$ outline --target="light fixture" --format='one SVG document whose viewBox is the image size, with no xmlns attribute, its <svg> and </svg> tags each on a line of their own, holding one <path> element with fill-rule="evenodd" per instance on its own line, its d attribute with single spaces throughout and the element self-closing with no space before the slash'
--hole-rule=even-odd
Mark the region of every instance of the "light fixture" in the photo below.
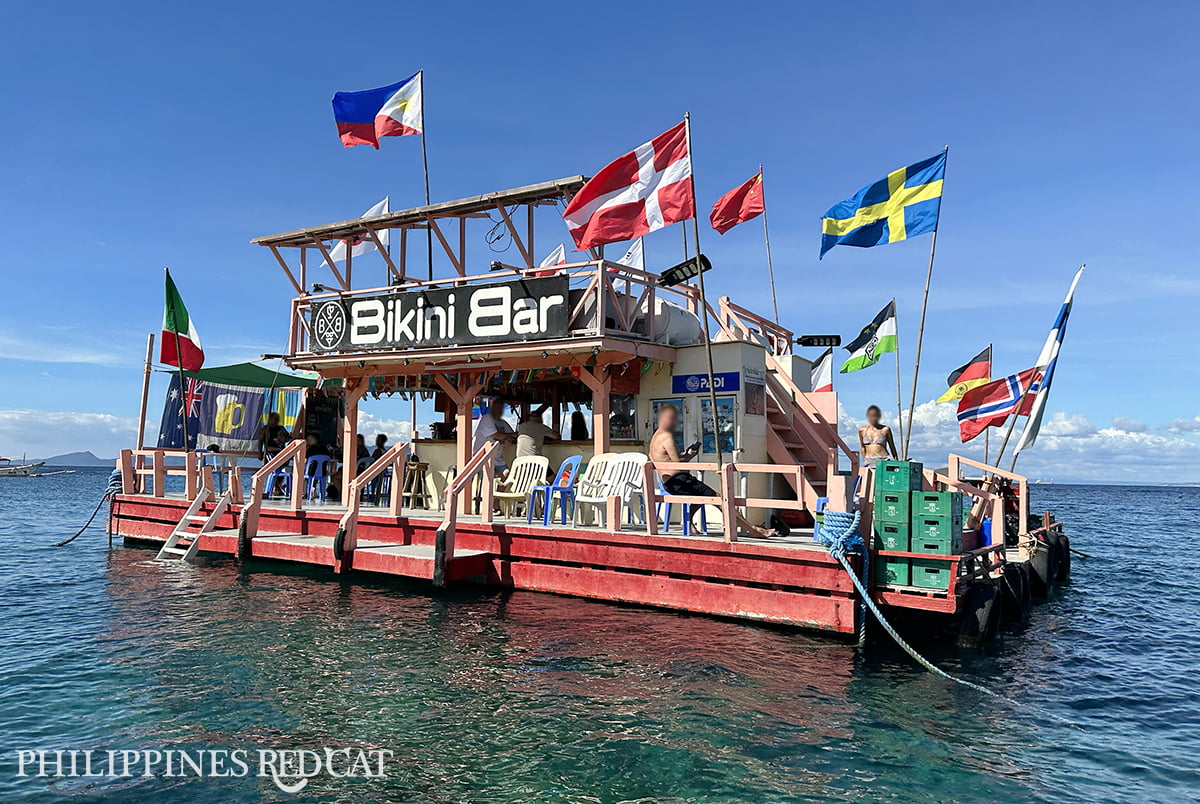
<svg viewBox="0 0 1200 804">
<path fill-rule="evenodd" d="M 327 292 L 329 289 L 322 285 L 318 283 L 314 283 L 311 290 L 315 293 Z"/>
<path fill-rule="evenodd" d="M 365 368 L 365 361 L 360 360 L 359 362 L 358 360 L 358 367 L 361 369 Z"/>
<path fill-rule="evenodd" d="M 546 351 L 542 351 L 540 357 L 544 360 L 548 358 L 548 354 Z"/>
<path fill-rule="evenodd" d="M 404 358 L 403 363 L 404 366 L 408 366 L 410 364 L 410 360 L 408 358 Z"/>
</svg>

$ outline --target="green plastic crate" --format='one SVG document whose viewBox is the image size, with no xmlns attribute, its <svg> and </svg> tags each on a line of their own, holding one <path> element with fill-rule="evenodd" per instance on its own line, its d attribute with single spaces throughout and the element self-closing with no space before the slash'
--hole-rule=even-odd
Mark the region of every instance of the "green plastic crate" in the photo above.
<svg viewBox="0 0 1200 804">
<path fill-rule="evenodd" d="M 907 492 L 919 490 L 923 487 L 923 463 L 911 461 L 877 461 L 874 468 L 875 488 L 877 493 L 884 490 Z"/>
<path fill-rule="evenodd" d="M 881 584 L 898 585 L 906 586 L 910 584 L 911 577 L 910 558 L 878 557 L 874 564 L 874 573 L 876 582 Z"/>
<path fill-rule="evenodd" d="M 961 516 L 955 517 L 932 517 L 918 516 L 913 519 L 911 533 L 912 552 L 948 554 L 956 554 L 962 552 L 962 538 L 963 524 Z"/>
<path fill-rule="evenodd" d="M 875 536 L 875 545 L 876 549 L 901 552 L 909 552 L 911 526 L 907 523 L 883 521 L 876 520 L 873 524 Z"/>
<path fill-rule="evenodd" d="M 912 511 L 914 516 L 962 517 L 963 511 L 963 497 L 961 492 L 915 491 L 912 494 Z"/>
<path fill-rule="evenodd" d="M 911 519 L 911 493 L 907 491 L 881 490 L 876 493 L 874 503 L 874 519 L 878 521 L 895 522 L 909 524 Z"/>
<path fill-rule="evenodd" d="M 955 565 L 951 562 L 932 559 L 910 559 L 910 585 L 916 587 L 943 590 L 948 588 L 950 580 L 950 574 Z"/>
</svg>

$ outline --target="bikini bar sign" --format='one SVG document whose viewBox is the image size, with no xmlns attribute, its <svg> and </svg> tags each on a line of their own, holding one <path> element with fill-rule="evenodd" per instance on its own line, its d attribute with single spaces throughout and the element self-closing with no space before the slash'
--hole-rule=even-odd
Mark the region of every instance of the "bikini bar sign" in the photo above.
<svg viewBox="0 0 1200 804">
<path fill-rule="evenodd" d="M 464 344 L 551 339 L 566 336 L 568 327 L 568 279 L 565 275 L 482 285 L 432 290 L 414 290 L 367 297 L 327 300 L 315 304 L 311 318 L 311 348 L 317 352 L 369 349 L 401 349 L 450 344 Z"/>
</svg>

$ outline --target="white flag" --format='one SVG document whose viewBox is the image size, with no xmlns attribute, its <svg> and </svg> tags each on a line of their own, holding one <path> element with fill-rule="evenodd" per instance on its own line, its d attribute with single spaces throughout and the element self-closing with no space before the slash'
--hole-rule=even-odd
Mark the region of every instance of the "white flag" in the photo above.
<svg viewBox="0 0 1200 804">
<path fill-rule="evenodd" d="M 645 270 L 645 266 L 643 244 L 643 238 L 639 237 L 629 248 L 625 255 L 616 262 L 643 271 Z"/>
<path fill-rule="evenodd" d="M 565 255 L 565 244 L 560 244 L 540 263 L 539 267 L 544 268 L 565 264 L 566 260 Z"/>
<path fill-rule="evenodd" d="M 353 241 L 351 255 L 356 258 L 361 256 L 376 248 L 374 242 L 369 239 Z M 383 200 L 373 206 L 364 213 L 360 218 L 370 218 L 389 213 L 389 197 L 385 197 Z M 335 244 L 330 253 L 334 262 L 344 262 L 346 258 L 346 241 L 342 240 Z M 384 248 L 389 246 L 389 229 L 383 229 L 375 232 Z M 327 260 L 322 264 L 328 264 Z"/>
<path fill-rule="evenodd" d="M 1014 452 L 1014 456 L 1034 444 L 1039 433 L 1059 353 L 1065 334 L 1067 322 L 1073 305 L 1073 295 L 1085 267 L 1080 267 L 1074 277 L 1058 315 L 1038 358 L 1037 368 L 1041 373 L 1040 379 L 1037 383 L 1036 394 L 1020 440 Z"/>
<path fill-rule="evenodd" d="M 833 390 L 833 348 L 829 347 L 811 367 L 811 392 L 828 392 Z"/>
</svg>

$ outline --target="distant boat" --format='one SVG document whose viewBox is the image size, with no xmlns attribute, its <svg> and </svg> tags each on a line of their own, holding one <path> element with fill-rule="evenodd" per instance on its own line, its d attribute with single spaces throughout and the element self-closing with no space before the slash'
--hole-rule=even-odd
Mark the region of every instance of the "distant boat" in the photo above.
<svg viewBox="0 0 1200 804">
<path fill-rule="evenodd" d="M 8 476 L 25 477 L 36 476 L 37 470 L 45 465 L 45 461 L 38 461 L 27 463 L 14 464 L 11 459 L 0 457 L 0 477 Z"/>
</svg>

